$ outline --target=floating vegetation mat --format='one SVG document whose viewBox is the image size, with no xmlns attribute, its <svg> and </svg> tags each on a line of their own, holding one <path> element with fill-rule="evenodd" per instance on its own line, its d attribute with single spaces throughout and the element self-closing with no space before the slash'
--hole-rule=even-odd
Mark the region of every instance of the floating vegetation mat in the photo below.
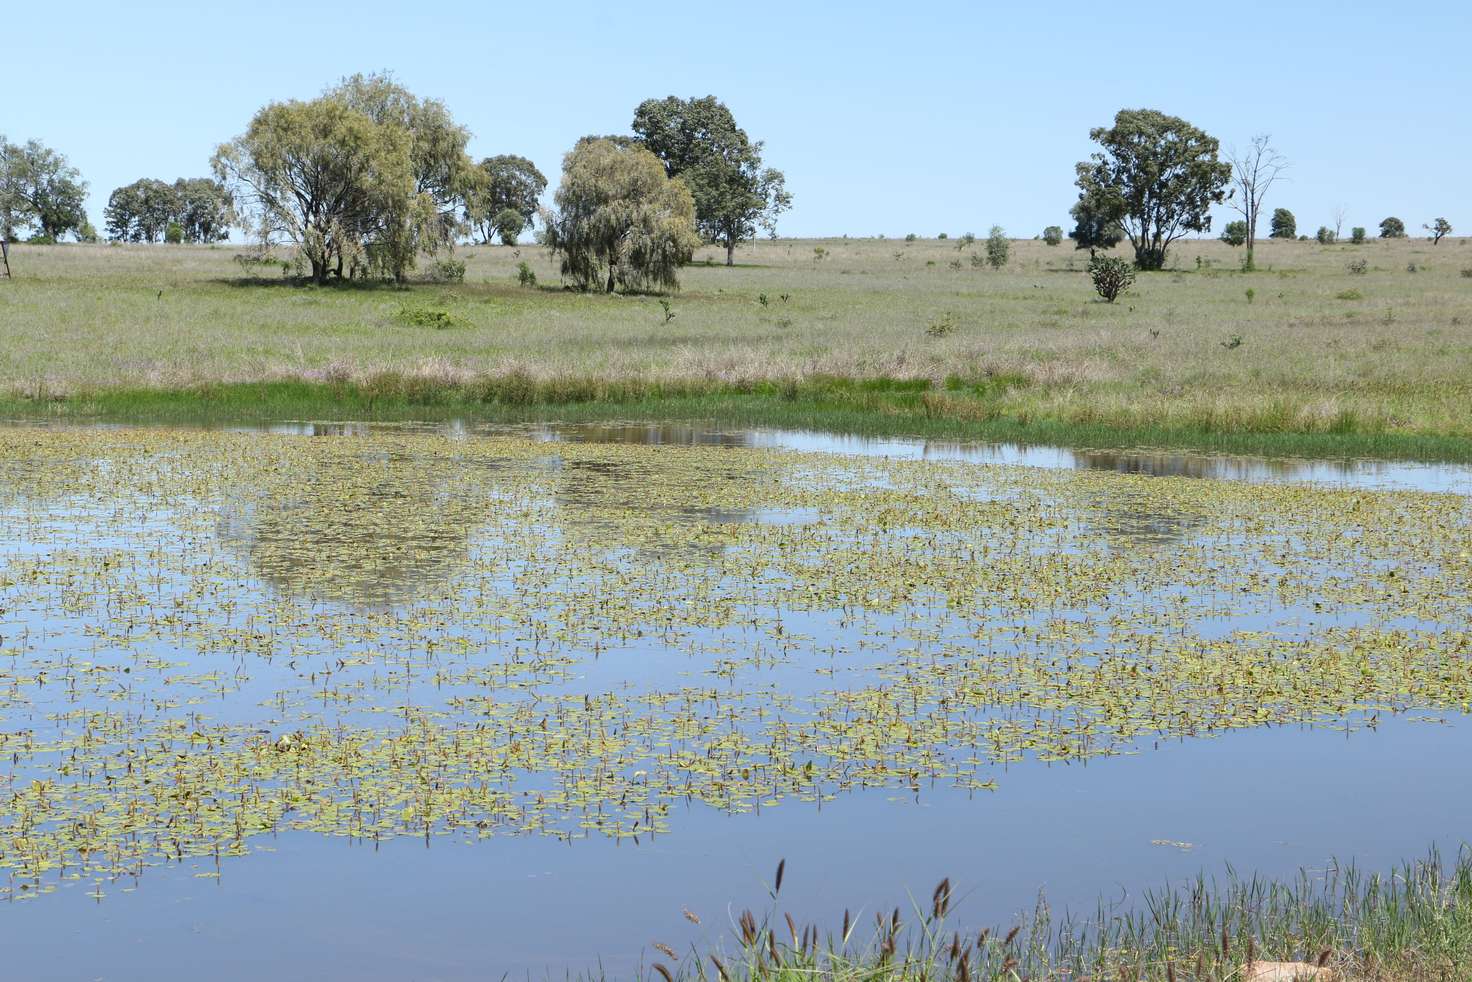
<svg viewBox="0 0 1472 982">
<path fill-rule="evenodd" d="M 0 430 L 0 857 L 5 895 L 30 898 L 74 879 L 99 895 L 161 862 L 247 854 L 263 834 L 294 829 L 375 841 L 394 836 L 643 836 L 677 831 L 684 805 L 734 813 L 822 802 L 858 790 L 918 797 L 939 786 L 1006 793 L 1006 768 L 1150 751 L 1155 742 L 1273 724 L 1368 726 L 1387 713 L 1467 713 L 1472 695 L 1472 509 L 1466 496 L 1323 489 L 733 449 L 582 445 L 396 434 L 327 439 L 231 433 Z"/>
</svg>

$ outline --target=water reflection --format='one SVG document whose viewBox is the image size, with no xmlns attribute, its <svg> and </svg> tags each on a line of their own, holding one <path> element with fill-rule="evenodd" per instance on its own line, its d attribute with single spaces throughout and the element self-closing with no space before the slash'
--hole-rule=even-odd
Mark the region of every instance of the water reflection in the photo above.
<svg viewBox="0 0 1472 982">
<path fill-rule="evenodd" d="M 282 592 L 295 596 L 350 603 L 387 604 L 409 601 L 438 590 L 469 559 L 472 531 L 486 520 L 491 507 L 482 477 L 456 467 L 388 458 L 371 460 L 356 456 L 297 467 L 287 482 L 266 478 L 248 494 L 229 498 L 220 504 L 217 532 L 221 540 L 247 560 L 253 572 Z"/>
</svg>

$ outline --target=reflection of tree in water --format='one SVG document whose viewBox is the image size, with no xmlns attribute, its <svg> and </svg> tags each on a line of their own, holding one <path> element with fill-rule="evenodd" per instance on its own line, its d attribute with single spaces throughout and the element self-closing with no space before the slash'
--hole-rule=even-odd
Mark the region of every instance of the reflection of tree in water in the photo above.
<svg viewBox="0 0 1472 982">
<path fill-rule="evenodd" d="M 585 539 L 591 547 L 625 546 L 655 557 L 680 552 L 711 553 L 720 551 L 721 544 L 695 535 L 702 527 L 750 523 L 758 520 L 756 512 L 748 508 L 730 508 L 710 500 L 720 497 L 719 489 L 735 481 L 750 482 L 754 476 L 736 467 L 694 470 L 661 467 L 646 456 L 637 462 L 630 460 L 568 459 L 559 457 L 549 465 L 555 476 L 555 497 L 559 525 L 572 542 Z"/>
<path fill-rule="evenodd" d="M 1111 494 L 1094 497 L 1091 502 L 1091 523 L 1109 539 L 1127 547 L 1143 547 L 1162 546 L 1179 543 L 1205 524 L 1205 518 L 1199 514 L 1171 509 L 1164 500 L 1132 494 Z"/>
<path fill-rule="evenodd" d="M 271 476 L 223 507 L 218 524 L 220 538 L 243 554 L 258 575 L 290 595 L 343 602 L 384 604 L 408 601 L 436 590 L 468 560 L 471 532 L 486 520 L 494 505 L 484 469 L 468 469 L 447 458 L 409 459 L 387 455 L 302 455 L 294 461 L 289 474 Z"/>
</svg>

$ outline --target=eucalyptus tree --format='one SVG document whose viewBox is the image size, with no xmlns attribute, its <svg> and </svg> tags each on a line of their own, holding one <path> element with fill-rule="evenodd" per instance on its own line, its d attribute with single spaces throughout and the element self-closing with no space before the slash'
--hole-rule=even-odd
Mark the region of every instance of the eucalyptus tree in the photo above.
<svg viewBox="0 0 1472 982">
<path fill-rule="evenodd" d="M 538 209 L 540 199 L 549 181 L 530 159 L 515 155 L 499 155 L 483 159 L 478 166 L 480 177 L 466 198 L 465 217 L 485 244 L 499 235 L 504 239 L 505 222 L 501 220 L 504 212 L 511 210 L 521 215 L 521 223 L 515 234 L 532 225 Z"/>
<path fill-rule="evenodd" d="M 144 178 L 114 190 L 109 196 L 104 213 L 105 230 L 110 240 L 124 242 L 156 242 L 161 240 L 169 224 L 174 221 L 179 208 L 178 198 L 175 188 L 161 180 Z"/>
<path fill-rule="evenodd" d="M 1210 209 L 1224 200 L 1226 187 L 1233 174 L 1232 164 L 1219 160 L 1219 141 L 1182 119 L 1150 109 L 1120 110 L 1112 127 L 1092 129 L 1089 136 L 1103 148 L 1076 166 L 1079 203 L 1091 226 L 1080 225 L 1080 232 L 1111 230 L 1117 226 L 1134 248 L 1136 265 L 1145 271 L 1163 268 L 1171 242 L 1190 232 L 1209 232 L 1211 224 Z"/>
<path fill-rule="evenodd" d="M 668 289 L 678 288 L 678 272 L 700 242 L 695 225 L 695 205 L 684 181 L 670 178 L 660 160 L 646 149 L 597 138 L 585 138 L 565 157 L 561 182 L 555 196 L 556 211 L 544 214 L 545 240 L 553 255 L 561 257 L 561 272 L 580 289 L 643 290 L 653 286 Z"/>
<path fill-rule="evenodd" d="M 0 136 L 0 199 L 0 236 L 11 242 L 22 229 L 34 228 L 41 237 L 55 242 L 70 232 L 80 238 L 87 221 L 85 206 L 87 184 L 62 154 L 35 140 L 13 145 Z"/>
<path fill-rule="evenodd" d="M 1452 226 L 1446 218 L 1442 217 L 1438 217 L 1434 222 L 1424 225 L 1423 228 L 1430 232 L 1433 244 L 1439 244 L 1441 239 L 1452 232 Z"/>
<path fill-rule="evenodd" d="M 763 230 L 774 235 L 779 214 L 791 207 L 792 200 L 781 171 L 763 165 L 763 142 L 751 140 L 725 105 L 713 96 L 685 99 L 672 96 L 644 101 L 636 110 L 632 128 L 644 145 L 663 162 L 668 176 L 684 178 L 693 196 L 698 230 L 705 239 L 726 246 L 726 265 L 733 265 L 736 246 Z"/>
<path fill-rule="evenodd" d="M 1297 238 L 1296 217 L 1288 208 L 1275 208 L 1270 221 L 1270 238 L 1291 240 Z"/>
</svg>

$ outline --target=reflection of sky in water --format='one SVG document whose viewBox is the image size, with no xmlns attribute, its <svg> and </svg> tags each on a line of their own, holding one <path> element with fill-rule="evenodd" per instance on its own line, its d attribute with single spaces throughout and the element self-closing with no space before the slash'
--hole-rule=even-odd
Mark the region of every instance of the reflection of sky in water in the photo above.
<svg viewBox="0 0 1472 982">
<path fill-rule="evenodd" d="M 1472 748 L 1472 726 L 1387 719 L 1376 733 L 1262 728 L 1069 767 L 1028 761 L 1000 771 L 1001 791 L 977 796 L 930 784 L 916 797 L 890 790 L 845 795 L 818 808 L 795 800 L 736 819 L 697 805 L 676 816 L 672 833 L 641 845 L 500 838 L 467 849 L 458 839 L 393 843 L 377 853 L 307 834 L 281 836 L 280 853 L 231 862 L 220 885 L 192 879 L 193 866 L 148 872 L 137 892 L 94 906 L 76 889 L 5 915 L 16 928 L 12 972 L 46 978 L 56 950 L 86 951 L 65 965 L 81 974 L 159 978 L 219 977 L 481 978 L 490 973 L 587 968 L 598 957 L 617 975 L 648 939 L 680 944 L 722 931 L 727 903 L 755 903 L 777 857 L 790 861 L 786 906 L 835 922 L 843 908 L 892 905 L 950 875 L 966 898 L 959 910 L 980 924 L 1007 919 L 1045 886 L 1055 902 L 1088 911 L 1096 897 L 1232 864 L 1278 874 L 1343 853 L 1382 866 L 1434 841 L 1455 845 L 1472 789 L 1447 774 Z M 375 477 L 355 507 L 326 509 L 309 491 L 334 475 L 303 474 L 295 496 L 218 501 L 213 539 L 194 546 L 234 557 L 238 578 L 226 586 L 236 609 L 201 600 L 204 615 L 265 623 L 324 611 L 361 626 L 393 609 L 454 605 L 478 589 L 510 597 L 518 568 L 487 569 L 495 550 L 498 468 L 445 469 L 430 487 L 408 480 L 396 461 L 374 457 Z M 878 672 L 914 643 L 904 612 L 850 617 L 829 609 L 783 610 L 784 639 L 756 639 L 743 624 L 610 642 L 518 696 L 733 687 L 739 674 L 750 702 L 881 682 Z M 642 424 L 538 431 L 547 440 L 776 447 L 855 454 L 1218 477 L 1467 491 L 1467 468 L 1129 456 L 761 432 L 724 433 Z M 231 689 L 195 710 L 208 718 L 276 728 L 271 695 L 369 677 L 379 666 L 330 667 L 334 658 L 371 655 L 375 647 L 314 636 L 268 661 L 242 653 L 181 651 L 169 638 L 143 649 L 153 656 L 217 670 Z M 642 473 L 618 462 L 564 461 L 554 450 L 533 466 L 544 549 L 590 549 L 621 528 L 616 512 L 641 509 Z M 1167 565 L 1185 550 L 1210 548 L 1202 518 L 1126 498 L 1097 497 L 1077 517 L 1121 554 Z M 1175 627 L 1209 641 L 1242 629 L 1292 640 L 1331 626 L 1372 624 L 1371 613 L 1276 603 L 1267 595 L 1203 598 L 1195 618 Z M 681 507 L 650 509 L 663 534 L 619 555 L 624 564 L 656 563 L 675 554 L 718 563 L 725 547 L 692 538 L 706 526 L 758 523 L 790 529 L 829 521 L 818 509 Z M 21 480 L 0 493 L 0 519 L 41 514 L 78 549 L 138 551 L 169 536 L 181 514 L 163 509 L 122 539 L 93 534 L 117 502 L 28 500 Z M 80 650 L 105 664 L 82 620 L 12 609 L 0 613 L 0 632 L 37 631 L 36 657 L 63 659 Z M 450 624 L 415 641 L 463 637 L 479 654 L 511 659 L 534 643 L 487 624 Z M 1053 619 L 1093 622 L 1077 636 L 1081 654 L 1111 652 L 1101 608 L 1061 605 L 1020 621 L 1033 631 Z M 928 646 L 967 648 L 986 608 L 934 612 Z M 432 705 L 479 690 L 406 675 L 380 690 L 409 704 Z M 1107 613 L 1144 623 L 1188 588 L 1113 597 Z M 321 725 L 375 720 L 351 704 L 320 706 L 312 714 Z M 359 437 L 368 427 L 310 425 L 279 432 Z M 138 943 L 168 945 L 176 973 L 138 955 Z M 8 538 L 0 525 L 0 566 L 36 550 Z M 341 568 L 371 546 L 385 558 L 366 570 Z M 161 595 L 189 589 L 183 576 L 150 583 Z M 1022 635 L 996 643 L 1027 652 L 1037 643 Z M 678 916 L 684 906 L 706 918 L 703 931 Z M 66 704 L 59 690 L 38 701 L 41 710 Z M 1076 548 L 1066 532 L 1038 548 Z M 1189 852 L 1150 844 L 1154 839 L 1193 843 Z M 142 682 L 129 699 L 153 695 Z"/>
</svg>

